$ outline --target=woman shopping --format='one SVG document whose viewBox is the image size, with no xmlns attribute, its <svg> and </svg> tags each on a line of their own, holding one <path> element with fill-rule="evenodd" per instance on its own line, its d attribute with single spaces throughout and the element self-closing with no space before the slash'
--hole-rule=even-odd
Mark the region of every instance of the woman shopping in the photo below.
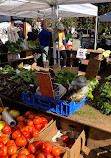
<svg viewBox="0 0 111 158">
<path fill-rule="evenodd" d="M 60 56 L 62 56 L 63 60 L 63 66 L 66 67 L 67 56 L 66 52 L 65 48 L 66 50 L 66 42 L 64 30 L 64 26 L 61 24 L 58 25 L 59 37 L 59 46 Z M 57 47 L 58 49 L 58 44 Z"/>
</svg>

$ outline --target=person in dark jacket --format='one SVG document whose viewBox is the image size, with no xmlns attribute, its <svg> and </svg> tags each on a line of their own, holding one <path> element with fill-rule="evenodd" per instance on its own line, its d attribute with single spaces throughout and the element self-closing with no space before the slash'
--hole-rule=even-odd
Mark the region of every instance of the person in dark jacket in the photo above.
<svg viewBox="0 0 111 158">
<path fill-rule="evenodd" d="M 42 53 L 42 56 L 44 67 L 45 68 L 49 67 L 49 55 L 48 57 L 49 51 L 49 39 L 52 38 L 52 33 L 47 31 L 47 26 L 48 25 L 44 24 L 42 26 L 42 31 L 40 32 L 38 37 L 39 37 L 40 44 Z"/>
</svg>

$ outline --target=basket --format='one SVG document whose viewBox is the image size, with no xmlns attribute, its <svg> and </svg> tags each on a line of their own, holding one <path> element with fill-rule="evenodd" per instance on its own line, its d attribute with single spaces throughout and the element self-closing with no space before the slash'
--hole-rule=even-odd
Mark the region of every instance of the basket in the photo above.
<svg viewBox="0 0 111 158">
<path fill-rule="evenodd" d="M 29 93 L 26 89 L 22 94 L 23 102 L 29 105 L 31 105 L 35 107 L 44 109 L 46 111 L 53 112 L 60 115 L 64 116 L 68 116 L 71 115 L 71 114 L 76 112 L 88 99 L 86 98 L 81 101 L 82 102 L 75 103 L 73 99 L 69 104 L 64 101 L 60 100 L 47 97 L 35 94 L 29 94 Z"/>
</svg>

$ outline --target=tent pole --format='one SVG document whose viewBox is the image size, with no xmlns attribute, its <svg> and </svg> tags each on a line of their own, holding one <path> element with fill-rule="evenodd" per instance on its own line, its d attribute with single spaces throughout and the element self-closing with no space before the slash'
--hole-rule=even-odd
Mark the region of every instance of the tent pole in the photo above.
<svg viewBox="0 0 111 158">
<path fill-rule="evenodd" d="M 53 34 L 54 34 L 55 23 L 55 19 L 57 18 L 55 18 L 56 12 L 56 6 L 54 4 L 52 7 L 52 22 Z M 57 61 L 56 52 L 56 42 L 53 41 L 53 56 L 54 66 L 57 62 L 56 59 Z"/>
<path fill-rule="evenodd" d="M 12 15 L 11 18 L 11 23 L 14 27 L 14 21 Z"/>
<path fill-rule="evenodd" d="M 58 43 L 58 63 L 60 67 L 60 57 L 59 44 L 59 40 Z M 57 11 L 56 9 L 57 19 L 57 27 L 58 25 L 58 8 L 59 6 L 57 4 Z"/>
<path fill-rule="evenodd" d="M 95 19 L 95 39 L 94 50 L 98 49 L 97 48 L 97 35 L 98 27 L 97 29 L 98 21 L 98 16 L 96 16 Z"/>
<path fill-rule="evenodd" d="M 25 17 L 23 22 L 24 28 L 24 34 L 26 40 L 26 20 Z"/>
</svg>

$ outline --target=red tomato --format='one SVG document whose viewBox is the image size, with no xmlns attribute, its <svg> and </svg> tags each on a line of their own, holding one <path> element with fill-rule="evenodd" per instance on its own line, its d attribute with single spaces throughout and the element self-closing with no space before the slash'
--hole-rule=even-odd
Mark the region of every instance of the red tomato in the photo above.
<svg viewBox="0 0 111 158">
<path fill-rule="evenodd" d="M 3 128 L 3 132 L 4 134 L 8 134 L 11 133 L 11 126 L 9 125 L 5 125 Z"/>
<path fill-rule="evenodd" d="M 40 153 L 36 155 L 36 158 L 47 158 L 45 153 L 44 152 L 40 152 Z"/>
<path fill-rule="evenodd" d="M 5 144 L 8 144 L 6 143 L 10 140 L 9 137 L 5 136 L 0 140 Z"/>
<path fill-rule="evenodd" d="M 33 126 L 26 126 L 20 130 L 23 132 L 23 131 L 27 131 L 31 132 L 35 130 L 35 127 Z"/>
<path fill-rule="evenodd" d="M 21 129 L 26 126 L 23 124 L 19 124 L 16 126 L 20 129 Z"/>
<path fill-rule="evenodd" d="M 22 134 L 22 133 L 20 130 L 16 130 L 16 131 L 12 133 L 12 139 L 16 139 L 16 138 L 21 136 Z"/>
<path fill-rule="evenodd" d="M 35 130 L 36 129 L 40 131 L 42 127 L 42 124 L 36 124 L 35 126 Z"/>
<path fill-rule="evenodd" d="M 4 146 L 4 143 L 0 141 L 0 148 Z"/>
<path fill-rule="evenodd" d="M 7 154 L 10 155 L 17 153 L 17 147 L 14 145 L 10 146 L 7 148 Z"/>
<path fill-rule="evenodd" d="M 23 154 L 27 155 L 31 153 L 27 150 L 29 149 L 24 148 L 20 150 L 19 155 Z"/>
<path fill-rule="evenodd" d="M 24 116 L 25 116 L 27 119 L 29 115 L 34 114 L 32 111 L 27 111 Z"/>
<path fill-rule="evenodd" d="M 69 143 L 70 139 L 68 136 L 63 136 L 62 138 L 62 142 Z"/>
<path fill-rule="evenodd" d="M 23 124 L 24 126 L 24 122 L 20 121 L 19 122 L 18 120 L 17 125 L 19 124 Z"/>
<path fill-rule="evenodd" d="M 19 154 L 18 153 L 17 158 L 26 158 L 28 157 L 24 154 Z"/>
<path fill-rule="evenodd" d="M 16 146 L 15 141 L 13 140 L 9 140 L 7 143 L 7 148 L 9 146 L 13 146 L 11 145 Z"/>
<path fill-rule="evenodd" d="M 26 146 L 27 142 L 27 140 L 23 135 L 21 136 L 16 138 L 15 141 L 16 145 L 19 147 L 21 147 Z"/>
<path fill-rule="evenodd" d="M 28 139 L 30 138 L 30 132 L 28 131 L 23 131 L 23 135 Z"/>
<path fill-rule="evenodd" d="M 35 158 L 35 155 L 31 154 L 29 154 L 28 153 L 27 158 Z"/>
<path fill-rule="evenodd" d="M 54 156 L 59 156 L 61 153 L 61 149 L 57 146 L 53 146 L 52 149 L 51 154 Z"/>
<path fill-rule="evenodd" d="M 63 147 L 67 147 L 68 144 L 64 142 L 60 145 Z"/>
<path fill-rule="evenodd" d="M 34 124 L 36 125 L 41 123 L 41 120 L 39 116 L 37 116 L 33 121 Z"/>
<path fill-rule="evenodd" d="M 18 117 L 17 118 L 17 122 L 23 122 L 25 118 L 26 117 L 20 116 Z"/>
<path fill-rule="evenodd" d="M 36 117 L 34 116 L 36 115 L 32 114 L 28 116 L 29 117 L 27 118 L 32 120 Z"/>
<path fill-rule="evenodd" d="M 30 153 L 35 153 L 37 149 L 36 144 L 37 143 L 32 143 L 28 145 L 28 149 Z"/>
<path fill-rule="evenodd" d="M 31 133 L 31 137 L 38 137 L 39 136 L 39 132 L 40 131 L 36 130 L 32 132 Z"/>
<path fill-rule="evenodd" d="M 70 138 L 70 143 L 68 144 L 74 144 L 75 140 L 74 138 Z"/>
<path fill-rule="evenodd" d="M 35 156 L 39 154 L 40 152 L 41 154 L 41 150 L 37 150 L 35 154 Z"/>
<path fill-rule="evenodd" d="M 49 122 L 45 121 L 42 123 L 42 128 L 44 128 L 48 123 Z"/>
<path fill-rule="evenodd" d="M 45 117 L 41 117 L 42 122 L 47 122 L 47 119 Z"/>
<path fill-rule="evenodd" d="M 0 138 L 4 137 L 3 136 L 3 132 L 1 130 L 0 132 Z"/>
<path fill-rule="evenodd" d="M 4 146 L 0 148 L 0 156 L 6 156 L 7 154 L 7 146 Z"/>
<path fill-rule="evenodd" d="M 14 153 L 16 154 L 12 154 L 11 157 L 12 158 L 17 158 L 18 153 Z"/>
<path fill-rule="evenodd" d="M 73 144 L 70 143 L 69 146 L 70 150 L 72 148 Z"/>
<path fill-rule="evenodd" d="M 39 140 L 40 141 L 36 141 L 36 145 L 38 151 L 38 149 L 42 149 L 42 147 L 43 141 Z"/>
<path fill-rule="evenodd" d="M 60 156 L 56 156 L 53 158 L 60 158 Z"/>
<path fill-rule="evenodd" d="M 17 126 L 13 127 L 12 128 L 12 133 L 16 131 L 16 130 L 20 130 L 21 129 Z"/>
<path fill-rule="evenodd" d="M 47 153 L 46 158 L 52 158 L 54 157 L 50 154 L 48 154 Z"/>
<path fill-rule="evenodd" d="M 46 154 L 50 154 L 52 149 L 52 146 L 50 142 L 46 142 L 42 144 L 42 151 L 46 153 Z"/>
<path fill-rule="evenodd" d="M 27 125 L 29 126 L 33 126 L 33 121 L 30 119 L 29 118 L 26 122 Z"/>
</svg>

